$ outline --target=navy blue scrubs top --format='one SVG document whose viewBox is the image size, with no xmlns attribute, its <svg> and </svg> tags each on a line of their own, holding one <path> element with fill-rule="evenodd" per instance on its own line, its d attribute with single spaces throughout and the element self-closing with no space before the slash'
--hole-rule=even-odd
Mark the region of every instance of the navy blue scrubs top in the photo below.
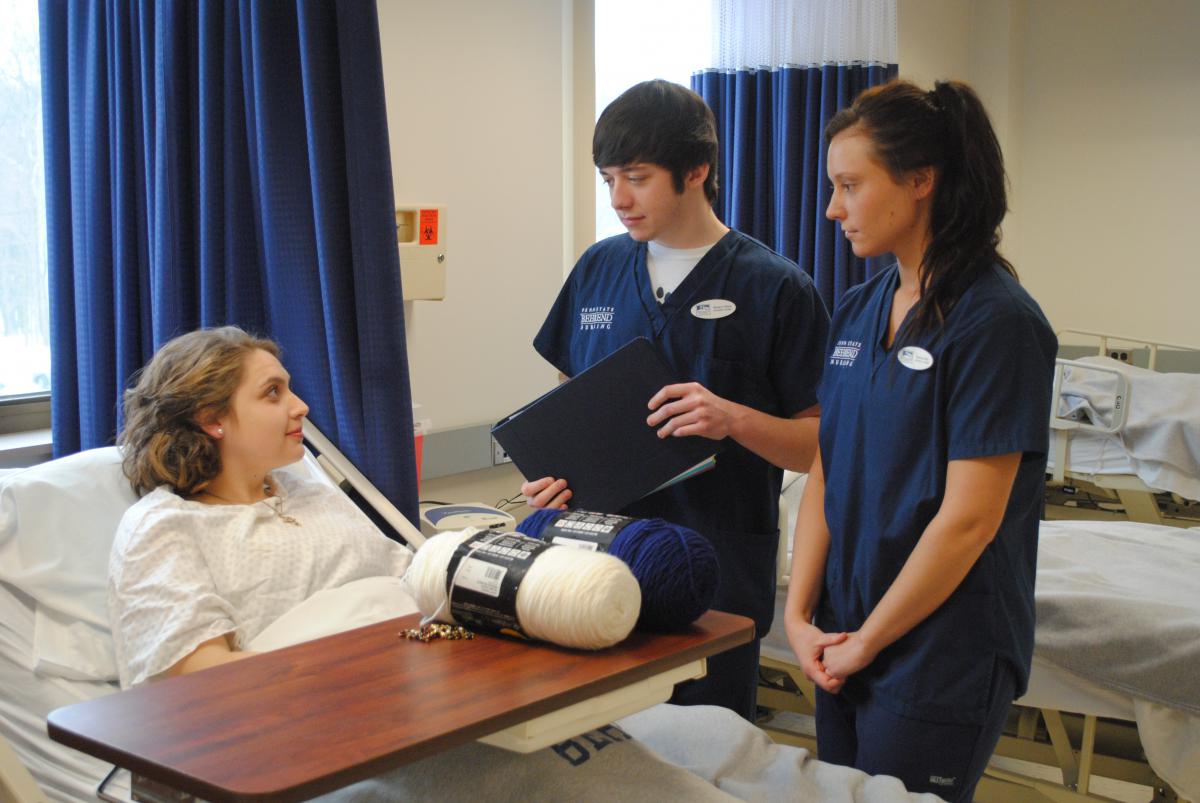
<svg viewBox="0 0 1200 803">
<path fill-rule="evenodd" d="M 777 417 L 789 417 L 815 404 L 828 331 L 828 315 L 809 277 L 799 267 L 748 236 L 731 231 L 713 246 L 662 305 L 653 296 L 646 265 L 647 247 L 624 234 L 601 241 L 584 253 L 566 282 L 533 343 L 537 351 L 564 374 L 574 376 L 634 338 L 644 336 L 653 341 L 683 381 L 695 380 L 717 395 Z M 754 618 L 760 637 L 769 629 L 774 611 L 774 571 L 778 540 L 778 502 L 782 471 L 728 438 L 713 470 L 648 496 L 620 512 L 637 517 L 658 517 L 693 528 L 708 537 L 718 552 L 722 579 L 713 607 Z M 726 318 L 704 319 L 691 314 L 694 304 L 715 298 L 734 302 L 736 310 Z"/>
<path fill-rule="evenodd" d="M 820 398 L 822 409 L 820 440 L 826 482 L 825 513 L 831 540 L 817 625 L 826 632 L 857 631 L 891 585 L 943 500 L 948 461 L 1019 452 L 1023 455 L 1000 529 L 960 586 L 937 611 L 877 656 L 873 663 L 849 680 L 844 691 L 851 699 L 871 696 L 896 713 L 933 722 L 980 722 L 986 713 L 992 671 L 998 660 L 1009 664 L 1017 679 L 1018 696 L 1026 688 L 1033 647 L 1036 551 L 1048 441 L 1048 416 L 1057 340 L 1038 305 L 1008 273 L 993 265 L 967 289 L 938 332 L 907 338 L 889 350 L 884 344 L 899 269 L 894 266 L 848 292 L 835 314 Z"/>
</svg>

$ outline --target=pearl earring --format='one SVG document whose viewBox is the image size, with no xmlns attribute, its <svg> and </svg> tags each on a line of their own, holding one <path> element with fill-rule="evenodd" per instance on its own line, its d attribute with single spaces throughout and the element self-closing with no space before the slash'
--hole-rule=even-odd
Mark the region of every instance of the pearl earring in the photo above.
<svg viewBox="0 0 1200 803">
<path fill-rule="evenodd" d="M 222 436 L 226 433 L 224 433 L 224 429 L 222 427 L 218 427 L 217 432 L 218 436 Z"/>
</svg>

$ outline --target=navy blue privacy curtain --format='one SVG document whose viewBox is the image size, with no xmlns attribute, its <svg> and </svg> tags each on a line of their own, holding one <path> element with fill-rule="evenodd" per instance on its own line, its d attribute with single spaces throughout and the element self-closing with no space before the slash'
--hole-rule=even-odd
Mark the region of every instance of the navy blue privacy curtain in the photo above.
<svg viewBox="0 0 1200 803">
<path fill-rule="evenodd" d="M 713 64 L 692 76 L 692 88 L 704 97 L 715 113 L 720 141 L 719 192 L 714 209 L 725 224 L 760 240 L 810 273 L 831 312 L 844 292 L 891 262 L 887 256 L 865 260 L 855 257 L 837 224 L 824 218 L 831 188 L 826 174 L 824 128 L 831 117 L 862 90 L 896 77 L 896 0 L 715 0 L 713 7 Z"/>
<path fill-rule="evenodd" d="M 40 0 L 52 345 L 52 422 L 55 456 L 114 442 L 122 390 L 163 341 L 192 329 L 231 323 L 278 340 L 297 392 L 311 405 L 310 418 L 411 521 L 417 513 L 412 421 L 378 23 L 374 0 L 236 3 L 169 0 Z"/>
</svg>

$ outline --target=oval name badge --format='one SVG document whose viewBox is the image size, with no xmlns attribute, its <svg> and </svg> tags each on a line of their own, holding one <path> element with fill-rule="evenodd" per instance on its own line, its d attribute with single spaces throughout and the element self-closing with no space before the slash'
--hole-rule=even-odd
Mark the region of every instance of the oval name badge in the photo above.
<svg viewBox="0 0 1200 803">
<path fill-rule="evenodd" d="M 913 346 L 909 346 L 901 349 L 898 355 L 898 361 L 907 368 L 917 371 L 923 371 L 929 368 L 933 365 L 933 358 L 931 354 L 923 348 Z"/>
<path fill-rule="evenodd" d="M 732 301 L 721 299 L 711 299 L 694 304 L 691 309 L 691 314 L 697 318 L 711 320 L 723 318 L 732 314 L 736 309 L 736 304 Z"/>
</svg>

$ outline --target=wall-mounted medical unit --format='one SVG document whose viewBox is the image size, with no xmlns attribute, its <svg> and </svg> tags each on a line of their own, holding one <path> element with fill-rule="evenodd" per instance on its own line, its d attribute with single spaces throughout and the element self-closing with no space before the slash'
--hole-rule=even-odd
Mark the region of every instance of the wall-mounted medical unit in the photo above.
<svg viewBox="0 0 1200 803">
<path fill-rule="evenodd" d="M 395 218 L 404 300 L 443 300 L 445 295 L 445 273 L 447 257 L 447 218 L 445 206 L 436 204 L 407 204 L 396 207 Z"/>
</svg>

